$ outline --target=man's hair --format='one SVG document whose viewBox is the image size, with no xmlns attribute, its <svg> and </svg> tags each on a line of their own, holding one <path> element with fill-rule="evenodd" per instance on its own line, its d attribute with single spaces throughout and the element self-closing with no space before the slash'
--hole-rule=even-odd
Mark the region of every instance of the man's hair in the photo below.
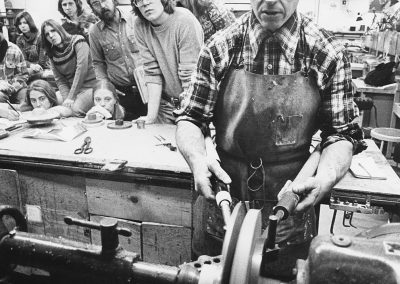
<svg viewBox="0 0 400 284">
<path fill-rule="evenodd" d="M 81 24 L 87 23 L 91 23 L 95 24 L 98 20 L 98 19 L 94 14 L 90 13 L 83 13 L 82 15 L 78 17 L 78 23 Z"/>
<path fill-rule="evenodd" d="M 24 18 L 26 21 L 30 29 L 30 32 L 33 33 L 37 33 L 38 31 L 38 30 L 31 15 L 26 11 L 23 11 L 18 14 L 17 15 L 15 19 L 15 26 L 18 32 L 18 33 L 22 33 L 18 26 L 19 26 L 22 19 Z"/>
<path fill-rule="evenodd" d="M 82 4 L 81 0 L 74 0 L 75 3 L 77 7 L 77 15 L 80 16 L 82 14 L 83 10 Z M 62 2 L 65 0 L 58 0 L 58 11 L 65 17 L 69 19 L 70 19 L 69 17 L 64 11 L 62 7 Z"/>
<path fill-rule="evenodd" d="M 176 1 L 174 0 L 160 0 L 164 8 L 164 11 L 168 14 L 173 14 L 176 6 Z M 147 21 L 141 13 L 139 9 L 134 5 L 133 0 L 131 0 L 131 5 L 133 9 L 132 11 L 140 18 Z"/>
<path fill-rule="evenodd" d="M 30 100 L 30 95 L 31 91 L 37 91 L 45 95 L 49 101 L 50 102 L 50 106 L 56 106 L 58 103 L 56 94 L 54 90 L 48 82 L 44 80 L 39 79 L 34 81 L 28 86 L 26 96 L 26 102 L 29 106 L 33 107 Z"/>
<path fill-rule="evenodd" d="M 70 42 L 72 37 L 70 34 L 65 31 L 65 30 L 59 23 L 52 19 L 49 19 L 44 22 L 43 23 L 41 27 L 41 38 L 42 46 L 43 46 L 45 50 L 47 55 L 51 58 L 53 57 L 53 45 L 47 39 L 44 31 L 46 26 L 50 26 L 54 28 L 59 35 L 60 35 L 62 43 L 66 44 Z"/>
<path fill-rule="evenodd" d="M 91 4 L 91 0 L 86 0 L 88 5 L 89 5 L 92 10 L 93 10 L 93 8 Z M 113 0 L 113 1 L 115 5 L 115 6 L 119 5 L 119 4 L 118 0 Z"/>
</svg>

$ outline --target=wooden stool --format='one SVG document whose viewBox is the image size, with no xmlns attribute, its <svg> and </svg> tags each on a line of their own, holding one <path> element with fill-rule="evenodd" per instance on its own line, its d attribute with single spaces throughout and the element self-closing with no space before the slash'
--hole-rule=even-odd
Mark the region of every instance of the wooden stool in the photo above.
<svg viewBox="0 0 400 284">
<path fill-rule="evenodd" d="M 380 150 L 383 151 L 384 142 L 392 143 L 392 142 L 396 143 L 400 143 L 400 129 L 392 128 L 386 128 L 380 127 L 382 128 L 375 128 L 371 130 L 371 137 L 381 141 L 380 146 Z M 386 152 L 386 158 L 390 158 L 392 153 L 391 152 L 392 147 L 388 145 Z"/>
</svg>

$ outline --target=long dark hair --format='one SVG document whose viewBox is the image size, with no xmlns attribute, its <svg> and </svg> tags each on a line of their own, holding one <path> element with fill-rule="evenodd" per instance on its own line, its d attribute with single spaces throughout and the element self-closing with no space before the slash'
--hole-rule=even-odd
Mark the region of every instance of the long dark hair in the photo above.
<svg viewBox="0 0 400 284">
<path fill-rule="evenodd" d="M 52 19 L 49 19 L 44 22 L 43 23 L 41 27 L 41 38 L 42 46 L 43 46 L 45 50 L 47 55 L 51 58 L 53 57 L 53 53 L 52 52 L 54 47 L 53 46 L 47 39 L 44 30 L 46 26 L 50 26 L 54 28 L 59 34 L 63 43 L 65 44 L 70 42 L 72 37 L 72 36 L 65 31 L 65 30 L 59 23 Z"/>
<path fill-rule="evenodd" d="M 176 6 L 176 1 L 174 0 L 161 0 L 161 2 L 164 8 L 164 11 L 168 14 L 173 14 Z M 131 5 L 133 9 L 132 11 L 141 19 L 147 21 L 141 13 L 139 9 L 134 5 L 133 0 L 131 0 Z"/>
<path fill-rule="evenodd" d="M 58 105 L 57 97 L 55 92 L 54 90 L 48 82 L 44 80 L 39 79 L 34 81 L 28 86 L 26 96 L 26 103 L 33 108 L 33 107 L 30 100 L 30 95 L 31 91 L 37 91 L 45 95 L 49 101 L 52 108 L 52 106 L 54 106 Z"/>
<path fill-rule="evenodd" d="M 18 33 L 22 33 L 20 29 L 19 28 L 20 23 L 23 17 L 25 19 L 30 29 L 30 32 L 33 33 L 37 33 L 38 31 L 38 29 L 32 17 L 29 12 L 25 11 L 21 11 L 23 12 L 18 13 L 15 19 L 15 26 L 18 32 Z"/>
<path fill-rule="evenodd" d="M 83 11 L 82 4 L 81 0 L 74 0 L 75 3 L 77 7 L 77 16 L 79 16 L 81 15 Z M 58 11 L 65 17 L 69 19 L 70 19 L 69 17 L 64 11 L 62 7 L 62 2 L 65 0 L 58 0 Z"/>
</svg>

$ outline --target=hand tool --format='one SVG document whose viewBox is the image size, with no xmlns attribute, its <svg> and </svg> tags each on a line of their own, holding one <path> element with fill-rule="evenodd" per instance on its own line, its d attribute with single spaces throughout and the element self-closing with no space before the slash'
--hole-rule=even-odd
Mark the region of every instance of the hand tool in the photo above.
<svg viewBox="0 0 400 284">
<path fill-rule="evenodd" d="M 171 142 L 167 142 L 167 141 L 163 136 L 159 135 L 154 135 L 155 138 L 160 142 L 162 143 L 154 145 L 157 146 L 164 146 L 168 147 L 171 151 L 176 151 L 177 149 L 177 147 L 173 145 L 172 144 Z"/>
<path fill-rule="evenodd" d="M 74 154 L 83 154 L 81 153 L 87 154 L 91 153 L 93 150 L 93 148 L 91 146 L 90 148 L 91 140 L 90 136 L 89 136 L 85 138 L 84 141 L 83 145 L 79 148 L 77 148 L 74 152 Z"/>
</svg>

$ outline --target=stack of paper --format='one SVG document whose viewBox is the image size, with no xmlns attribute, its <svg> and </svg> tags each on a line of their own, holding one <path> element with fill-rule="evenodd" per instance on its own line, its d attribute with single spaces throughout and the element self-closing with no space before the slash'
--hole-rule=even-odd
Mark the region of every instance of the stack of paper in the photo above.
<svg viewBox="0 0 400 284">
<path fill-rule="evenodd" d="M 377 165 L 373 159 L 374 158 L 363 156 L 354 156 L 350 167 L 350 170 L 353 175 L 358 178 L 371 179 L 387 179 L 387 178 L 384 172 Z"/>
</svg>

